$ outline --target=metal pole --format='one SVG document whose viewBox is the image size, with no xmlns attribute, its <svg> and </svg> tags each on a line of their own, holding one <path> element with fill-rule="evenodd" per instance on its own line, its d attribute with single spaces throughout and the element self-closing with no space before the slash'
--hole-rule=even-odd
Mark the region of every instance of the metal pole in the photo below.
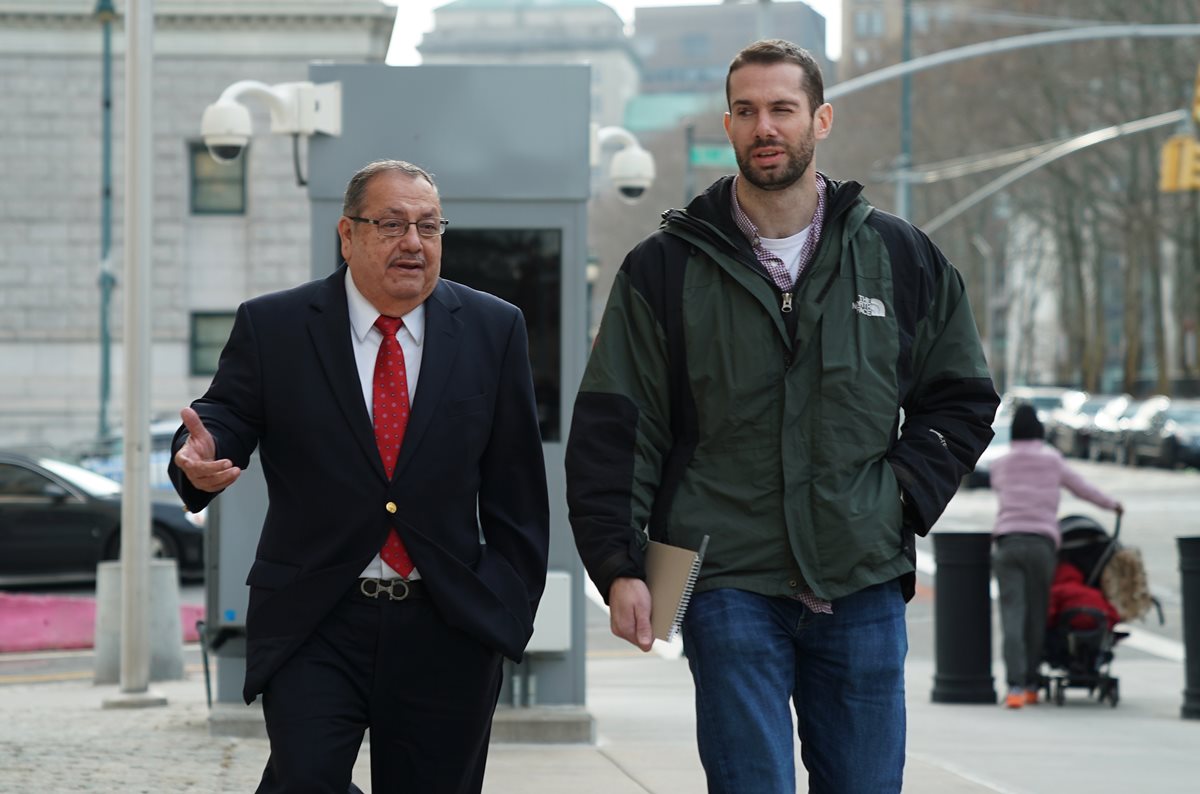
<svg viewBox="0 0 1200 794">
<path fill-rule="evenodd" d="M 912 93 L 912 74 L 904 73 L 901 83 L 900 114 L 900 150 L 897 160 L 897 169 L 895 207 L 895 214 L 902 219 L 908 219 L 911 215 L 911 186 L 908 176 L 908 171 L 912 163 L 911 107 Z M 902 12 L 902 29 L 901 62 L 908 62 L 911 58 L 911 0 L 904 0 Z"/>
<path fill-rule="evenodd" d="M 1174 124 L 1186 118 L 1187 112 L 1183 110 L 1177 110 L 1112 126 L 1080 135 L 1054 147 L 1027 161 L 1020 166 L 991 181 L 921 225 L 926 234 L 932 234 L 958 215 L 1028 174 L 1060 158 L 1113 139 Z"/>
<path fill-rule="evenodd" d="M 1181 598 L 1183 609 L 1183 633 L 1185 657 L 1185 681 L 1184 700 L 1181 710 L 1181 717 L 1187 719 L 1200 719 L 1200 536 L 1177 538 L 1180 562 L 1181 580 Z"/>
<path fill-rule="evenodd" d="M 125 22 L 125 104 L 125 169 L 124 366 L 124 476 L 122 506 L 121 549 L 122 587 L 121 594 L 120 697 L 104 704 L 108 706 L 164 705 L 165 698 L 149 694 L 149 568 L 150 510 L 148 470 L 149 452 L 149 408 L 150 317 L 148 304 L 152 249 L 152 172 L 153 0 L 129 0 Z"/>
<path fill-rule="evenodd" d="M 684 175 L 684 189 L 683 206 L 687 206 L 696 195 L 695 175 L 694 166 L 692 161 L 695 142 L 695 124 L 688 124 L 685 128 L 685 152 Z"/>
<path fill-rule="evenodd" d="M 103 442 L 110 437 L 108 407 L 111 390 L 111 330 L 110 325 L 111 297 L 115 282 L 111 260 L 112 189 L 112 64 L 111 29 L 115 11 L 111 0 L 98 0 L 96 14 L 102 22 L 103 54 L 102 59 L 102 172 L 101 195 L 101 240 L 99 270 L 100 308 L 100 384 L 98 438 Z"/>
<path fill-rule="evenodd" d="M 766 39 L 771 37 L 772 28 L 771 21 L 771 11 L 770 4 L 773 0 L 759 0 L 756 16 L 756 37 L 760 40 Z"/>
<path fill-rule="evenodd" d="M 1144 24 L 1122 25 L 1105 25 L 1023 35 L 987 41 L 928 55 L 906 62 L 898 63 L 836 84 L 825 89 L 825 99 L 830 101 L 895 78 L 960 61 L 1027 48 L 1071 42 L 1114 39 L 1165 38 L 1200 38 L 1200 24 Z"/>
</svg>

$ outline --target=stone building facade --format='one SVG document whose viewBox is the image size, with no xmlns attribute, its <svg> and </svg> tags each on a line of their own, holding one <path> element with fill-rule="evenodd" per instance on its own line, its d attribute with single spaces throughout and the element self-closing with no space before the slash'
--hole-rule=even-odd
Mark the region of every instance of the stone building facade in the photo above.
<svg viewBox="0 0 1200 794">
<path fill-rule="evenodd" d="M 244 78 L 274 83 L 305 80 L 310 61 L 383 62 L 396 10 L 377 0 L 254 0 L 232 1 L 156 0 L 152 113 L 154 118 L 151 413 L 169 420 L 208 384 L 212 351 L 196 335 L 225 323 L 242 300 L 310 278 L 308 196 L 294 175 L 291 138 L 270 135 L 267 109 L 249 100 L 255 134 L 238 171 L 214 171 L 199 142 L 201 112 L 229 85 Z M 101 361 L 100 307 L 102 34 L 90 0 L 0 0 L 0 128 L 5 142 L 0 157 L 0 447 L 66 448 L 98 435 Z M 112 374 L 108 421 L 117 428 L 122 408 L 124 49 L 121 16 L 112 24 L 112 265 L 117 281 L 110 312 Z"/>
<path fill-rule="evenodd" d="M 639 65 L 621 19 L 611 7 L 599 0 L 453 0 L 434 9 L 434 28 L 426 34 L 418 47 L 423 64 L 516 64 L 589 63 L 592 71 L 592 118 L 601 126 L 622 124 L 626 103 L 639 91 Z"/>
</svg>

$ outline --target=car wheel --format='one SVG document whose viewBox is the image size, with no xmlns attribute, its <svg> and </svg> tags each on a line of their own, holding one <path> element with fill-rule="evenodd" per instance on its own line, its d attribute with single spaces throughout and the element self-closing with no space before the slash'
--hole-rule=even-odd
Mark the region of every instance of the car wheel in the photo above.
<svg viewBox="0 0 1200 794">
<path fill-rule="evenodd" d="M 152 531 L 149 548 L 150 558 L 155 559 L 179 559 L 179 548 L 178 544 L 167 530 L 159 525 L 154 525 Z M 115 560 L 120 558 L 120 528 L 114 532 L 105 553 L 105 560 Z"/>
<path fill-rule="evenodd" d="M 1178 459 L 1179 459 L 1177 444 L 1172 439 L 1165 444 L 1161 461 L 1161 465 L 1167 469 L 1173 470 L 1179 467 Z"/>
</svg>

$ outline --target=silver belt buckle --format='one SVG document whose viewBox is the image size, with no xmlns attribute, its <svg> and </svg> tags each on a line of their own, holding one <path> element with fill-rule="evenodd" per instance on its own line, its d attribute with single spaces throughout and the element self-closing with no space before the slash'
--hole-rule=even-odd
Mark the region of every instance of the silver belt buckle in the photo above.
<svg viewBox="0 0 1200 794">
<path fill-rule="evenodd" d="M 410 588 L 408 582 L 402 579 L 391 579 L 387 580 L 373 579 L 360 579 L 360 590 L 366 597 L 377 598 L 386 593 L 389 601 L 404 601 L 410 594 Z M 396 586 L 402 587 L 398 592 Z"/>
</svg>

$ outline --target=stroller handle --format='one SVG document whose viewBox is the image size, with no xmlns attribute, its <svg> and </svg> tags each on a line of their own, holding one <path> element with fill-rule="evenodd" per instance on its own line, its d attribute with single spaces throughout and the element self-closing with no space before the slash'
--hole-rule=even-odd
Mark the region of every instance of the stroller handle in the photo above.
<svg viewBox="0 0 1200 794">
<path fill-rule="evenodd" d="M 1112 538 L 1114 542 L 1119 536 L 1121 527 L 1123 512 L 1117 512 L 1116 514 L 1113 534 Z"/>
</svg>

